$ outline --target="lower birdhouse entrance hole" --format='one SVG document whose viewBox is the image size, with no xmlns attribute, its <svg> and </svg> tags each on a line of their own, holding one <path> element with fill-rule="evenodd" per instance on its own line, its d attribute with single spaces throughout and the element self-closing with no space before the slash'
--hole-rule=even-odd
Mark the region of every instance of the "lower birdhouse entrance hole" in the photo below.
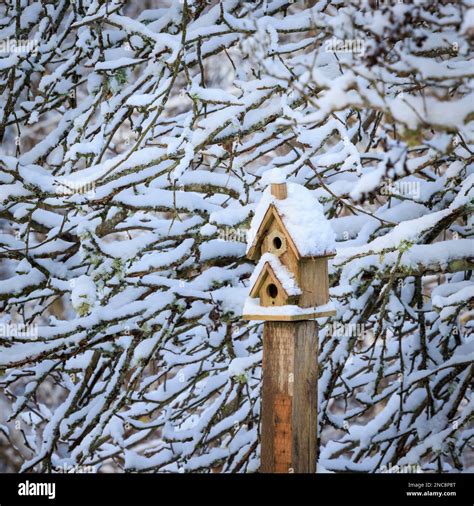
<svg viewBox="0 0 474 506">
<path fill-rule="evenodd" d="M 267 287 L 267 289 L 266 290 L 268 295 L 273 299 L 274 299 L 277 297 L 278 293 L 278 289 L 276 285 L 272 283 L 270 283 Z M 272 304 L 275 304 L 275 302 L 276 301 L 272 300 Z"/>
</svg>

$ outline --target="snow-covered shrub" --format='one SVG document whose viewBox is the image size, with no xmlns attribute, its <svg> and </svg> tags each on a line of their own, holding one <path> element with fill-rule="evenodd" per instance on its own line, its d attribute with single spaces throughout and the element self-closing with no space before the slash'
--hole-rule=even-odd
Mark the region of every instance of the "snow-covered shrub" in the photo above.
<svg viewBox="0 0 474 506">
<path fill-rule="evenodd" d="M 0 7 L 0 38 L 11 42 L 0 47 L 0 178 L 2 264 L 0 294 L 3 326 L 25 325 L 36 331 L 2 333 L 0 339 L 1 433 L 22 456 L 22 470 L 52 470 L 67 465 L 130 470 L 251 472 L 258 468 L 258 424 L 260 385 L 261 325 L 238 320 L 252 267 L 245 259 L 245 232 L 272 169 L 278 169 L 289 180 L 305 185 L 318 197 L 337 235 L 337 255 L 331 266 L 332 298 L 338 303 L 338 317 L 321 323 L 319 397 L 321 446 L 319 465 L 326 469 L 377 472 L 394 466 L 415 465 L 424 470 L 464 470 L 472 436 L 473 316 L 472 205 L 474 178 L 473 10 L 466 2 L 288 1 L 150 1 L 156 8 L 141 11 L 140 2 L 84 0 L 80 2 L 20 1 L 6 0 Z"/>
</svg>

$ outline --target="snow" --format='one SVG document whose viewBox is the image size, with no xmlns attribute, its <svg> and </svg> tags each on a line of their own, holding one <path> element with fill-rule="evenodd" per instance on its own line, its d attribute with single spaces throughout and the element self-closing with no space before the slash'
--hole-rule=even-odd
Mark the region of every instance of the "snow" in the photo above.
<svg viewBox="0 0 474 506">
<path fill-rule="evenodd" d="M 240 256 L 244 254 L 245 250 L 245 244 L 240 242 L 230 241 L 223 241 L 218 239 L 208 241 L 204 244 L 199 247 L 201 260 L 204 261 L 208 261 L 216 258 L 220 258 Z"/>
<path fill-rule="evenodd" d="M 96 291 L 96 287 L 93 281 L 88 275 L 83 275 L 71 281 L 73 287 L 71 291 L 71 300 L 73 307 L 78 311 L 84 303 L 88 306 L 92 306 L 95 302 L 97 297 Z"/>
<path fill-rule="evenodd" d="M 145 107 L 151 104 L 156 99 L 156 95 L 154 94 L 136 94 L 127 99 L 127 105 L 135 107 Z"/>
<path fill-rule="evenodd" d="M 202 101 L 217 104 L 222 104 L 243 105 L 235 96 L 222 90 L 214 88 L 203 88 L 195 84 L 193 84 L 188 90 L 189 95 L 198 98 Z"/>
<path fill-rule="evenodd" d="M 135 262 L 133 266 L 127 270 L 127 274 L 136 274 L 145 271 L 170 268 L 174 264 L 181 260 L 189 254 L 190 250 L 194 243 L 194 239 L 185 239 L 178 247 L 168 251 L 161 251 L 148 253 L 144 255 L 139 261 Z"/>
<path fill-rule="evenodd" d="M 356 201 L 358 201 L 364 193 L 369 193 L 374 190 L 378 187 L 385 172 L 384 167 L 380 167 L 380 168 L 376 170 L 372 170 L 362 176 L 358 181 L 356 185 L 350 194 L 352 198 Z"/>
<path fill-rule="evenodd" d="M 245 319 L 245 315 L 279 316 L 305 316 L 309 315 L 310 319 L 315 317 L 311 316 L 315 313 L 335 312 L 335 307 L 332 301 L 324 305 L 306 308 L 302 308 L 295 305 L 271 306 L 265 307 L 259 305 L 259 299 L 255 299 L 248 296 L 245 301 L 244 307 L 242 312 Z"/>
<path fill-rule="evenodd" d="M 8 295 L 19 294 L 26 288 L 31 286 L 32 287 L 41 283 L 45 280 L 45 276 L 42 272 L 35 268 L 33 268 L 26 274 L 18 274 L 10 278 L 2 280 L 0 283 L 0 295 Z"/>
<path fill-rule="evenodd" d="M 256 366 L 261 359 L 260 354 L 252 356 L 246 357 L 239 357 L 232 360 L 229 365 L 228 370 L 229 376 L 234 377 L 242 375 L 249 369 Z"/>
<path fill-rule="evenodd" d="M 267 211 L 271 205 L 275 207 L 298 250 L 299 254 L 303 257 L 329 255 L 335 253 L 335 234 L 324 214 L 324 209 L 312 192 L 299 184 L 288 183 L 288 195 L 286 199 L 278 199 L 271 195 L 271 187 L 266 188 L 256 208 L 248 235 L 247 253 L 257 237 L 258 230 Z"/>
<path fill-rule="evenodd" d="M 112 61 L 100 62 L 96 64 L 95 69 L 98 70 L 116 70 L 116 69 L 135 65 L 143 60 L 136 59 L 132 58 L 123 57 Z"/>
<path fill-rule="evenodd" d="M 251 210 L 250 206 L 245 206 L 245 207 L 234 205 L 234 206 L 225 208 L 218 211 L 215 211 L 210 214 L 210 222 L 220 225 L 234 226 L 244 222 L 247 218 Z"/>
<path fill-rule="evenodd" d="M 267 179 L 270 184 L 279 184 L 286 183 L 286 176 L 284 172 L 276 168 L 275 168 L 273 169 L 272 169 L 264 175 L 265 177 L 268 173 Z"/>
<path fill-rule="evenodd" d="M 371 441 L 381 430 L 384 426 L 388 425 L 392 421 L 400 402 L 397 395 L 392 395 L 389 401 L 383 410 L 368 423 L 364 425 L 351 425 L 349 430 L 352 437 L 360 441 L 361 448 L 367 447 Z"/>
<path fill-rule="evenodd" d="M 350 256 L 360 254 L 364 255 L 357 262 L 348 264 L 344 269 L 342 279 L 350 279 L 360 268 L 379 270 L 384 270 L 398 263 L 400 272 L 405 268 L 423 273 L 434 269 L 443 272 L 447 270 L 451 261 L 465 258 L 472 254 L 473 248 L 472 239 L 458 239 L 460 240 L 441 241 L 430 244 L 413 244 L 403 254 L 400 259 L 400 250 L 384 252 L 382 256 L 380 254 L 382 250 L 370 244 L 359 247 L 340 248 L 334 262 L 335 266 L 345 262 Z"/>
<path fill-rule="evenodd" d="M 31 271 L 32 267 L 31 265 L 25 257 L 23 260 L 19 262 L 15 270 L 19 274 L 27 274 Z"/>
<path fill-rule="evenodd" d="M 23 471 L 38 472 L 43 466 L 98 466 L 100 471 L 201 472 L 256 472 L 260 465 L 258 418 L 261 410 L 262 322 L 243 320 L 242 309 L 265 319 L 312 319 L 323 310 L 336 316 L 320 318 L 318 399 L 320 447 L 319 471 L 380 472 L 390 464 L 417 463 L 424 473 L 470 471 L 469 446 L 474 351 L 472 298 L 474 143 L 472 64 L 473 7 L 467 2 L 438 2 L 435 8 L 423 9 L 423 2 L 372 7 L 365 2 L 315 2 L 313 7 L 283 0 L 209 2 L 187 1 L 189 18 L 183 24 L 183 2 L 160 2 L 160 8 L 144 9 L 140 2 L 84 2 L 84 10 L 74 9 L 71 2 L 33 2 L 3 12 L 0 46 L 0 85 L 4 132 L 0 156 L 1 328 L 5 342 L 0 357 L 0 415 L 1 429 L 18 450 L 14 457 Z M 254 236 L 268 206 L 274 205 L 299 248 L 310 255 L 338 251 L 329 262 L 332 303 L 317 308 L 261 307 L 258 300 L 247 299 L 249 288 L 267 262 L 289 294 L 300 293 L 294 278 L 278 258 L 263 254 L 256 268 L 245 257 L 248 227 Z M 332 41 L 357 41 L 360 52 L 328 51 Z M 275 201 L 266 186 L 288 183 L 289 199 Z M 15 471 L 8 447 L 0 467 Z M 28 41 L 15 48 L 17 22 Z M 397 40 L 388 54 L 384 49 L 389 38 Z M 403 456 L 396 453 L 402 441 L 408 449 Z"/>
<path fill-rule="evenodd" d="M 466 33 L 470 32 L 471 34 L 474 29 L 474 8 L 470 8 L 465 11 L 464 17 L 461 28 L 461 33 Z"/>
</svg>

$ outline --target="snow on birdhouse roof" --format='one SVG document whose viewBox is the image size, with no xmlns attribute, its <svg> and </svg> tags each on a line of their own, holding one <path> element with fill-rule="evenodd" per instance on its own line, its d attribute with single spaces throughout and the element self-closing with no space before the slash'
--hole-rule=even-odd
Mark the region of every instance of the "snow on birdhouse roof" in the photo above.
<svg viewBox="0 0 474 506">
<path fill-rule="evenodd" d="M 335 254 L 335 234 L 324 214 L 322 205 L 310 190 L 301 185 L 293 183 L 287 183 L 288 189 L 287 199 L 279 199 L 272 195 L 270 186 L 265 190 L 255 212 L 248 235 L 247 254 L 251 249 L 253 245 L 262 238 L 258 236 L 259 229 L 269 209 L 272 204 L 276 210 L 301 257 L 322 256 Z"/>
<path fill-rule="evenodd" d="M 289 296 L 296 295 L 301 295 L 301 291 L 297 284 L 293 275 L 280 261 L 276 256 L 270 253 L 265 253 L 260 259 L 249 281 L 250 291 L 254 287 L 266 265 L 269 264 L 275 276 L 280 283 L 282 287 Z"/>
</svg>

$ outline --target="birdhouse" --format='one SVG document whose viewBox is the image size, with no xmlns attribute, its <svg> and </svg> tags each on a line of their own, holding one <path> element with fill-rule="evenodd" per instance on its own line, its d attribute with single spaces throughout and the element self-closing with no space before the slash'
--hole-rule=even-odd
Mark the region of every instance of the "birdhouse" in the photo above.
<svg viewBox="0 0 474 506">
<path fill-rule="evenodd" d="M 335 236 L 319 202 L 312 192 L 303 186 L 291 183 L 273 183 L 265 192 L 256 210 L 251 226 L 247 251 L 247 258 L 258 262 L 250 281 L 250 292 L 245 304 L 243 318 L 250 320 L 289 321 L 335 315 L 329 296 L 328 269 L 328 259 L 335 255 Z"/>
</svg>

